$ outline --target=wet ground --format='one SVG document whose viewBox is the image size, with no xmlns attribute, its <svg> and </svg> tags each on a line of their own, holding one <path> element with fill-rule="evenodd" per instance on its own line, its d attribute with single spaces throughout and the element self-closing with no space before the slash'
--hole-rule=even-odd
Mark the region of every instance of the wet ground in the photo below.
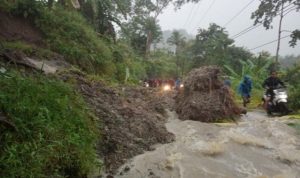
<svg viewBox="0 0 300 178">
<path fill-rule="evenodd" d="M 281 117 L 267 117 L 264 112 L 257 111 L 251 112 L 246 115 L 237 123 L 211 124 L 194 121 L 182 121 L 178 119 L 176 113 L 168 111 L 169 120 L 166 126 L 169 131 L 175 134 L 177 141 L 167 144 L 161 145 L 157 145 L 155 150 L 135 157 L 126 164 L 121 167 L 119 173 L 114 177 L 125 178 L 205 178 L 243 178 L 247 177 L 251 178 L 255 177 L 286 178 L 300 178 L 300 137 L 294 129 L 286 125 L 287 118 Z"/>
</svg>

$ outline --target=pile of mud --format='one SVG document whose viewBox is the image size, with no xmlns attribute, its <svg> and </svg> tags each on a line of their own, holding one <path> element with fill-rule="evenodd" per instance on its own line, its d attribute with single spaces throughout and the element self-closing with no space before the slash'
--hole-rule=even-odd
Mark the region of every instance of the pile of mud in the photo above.
<svg viewBox="0 0 300 178">
<path fill-rule="evenodd" d="M 240 115 L 242 110 L 234 103 L 232 96 L 229 89 L 227 88 L 219 78 L 221 73 L 221 69 L 217 67 L 213 66 L 206 66 L 191 71 L 186 78 L 184 84 L 184 91 L 179 93 L 176 97 L 176 111 L 178 114 L 180 119 L 185 120 L 193 120 L 205 122 L 215 122 L 221 119 L 230 119 L 234 120 L 236 116 Z"/>
<path fill-rule="evenodd" d="M 163 100 L 164 97 L 160 96 L 157 92 L 148 88 L 136 87 L 127 87 L 111 88 L 98 81 L 93 82 L 89 80 L 81 73 L 73 73 L 62 74 L 61 78 L 65 81 L 72 80 L 72 81 L 76 80 L 77 87 L 79 91 L 84 97 L 86 101 L 94 111 L 97 117 L 101 133 L 101 138 L 102 142 L 98 144 L 98 153 L 104 160 L 105 172 L 113 174 L 117 169 L 129 159 L 146 151 L 152 150 L 154 149 L 153 145 L 160 143 L 168 143 L 174 141 L 174 135 L 168 132 L 165 126 L 166 118 L 164 115 L 164 108 L 166 104 Z"/>
</svg>

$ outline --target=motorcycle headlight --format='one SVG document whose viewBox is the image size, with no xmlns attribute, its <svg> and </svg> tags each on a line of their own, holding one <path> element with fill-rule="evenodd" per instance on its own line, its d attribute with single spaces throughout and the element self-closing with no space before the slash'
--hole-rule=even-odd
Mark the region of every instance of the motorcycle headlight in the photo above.
<svg viewBox="0 0 300 178">
<path fill-rule="evenodd" d="M 163 88 L 164 91 L 168 91 L 172 89 L 171 88 L 170 85 L 165 85 Z"/>
<path fill-rule="evenodd" d="M 282 94 L 278 96 L 278 98 L 283 99 L 287 99 L 287 95 L 283 94 Z"/>
</svg>

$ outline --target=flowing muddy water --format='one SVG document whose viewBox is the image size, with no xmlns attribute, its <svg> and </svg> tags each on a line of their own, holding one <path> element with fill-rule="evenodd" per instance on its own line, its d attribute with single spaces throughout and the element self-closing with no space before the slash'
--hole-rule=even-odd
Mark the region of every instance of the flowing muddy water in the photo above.
<svg viewBox="0 0 300 178">
<path fill-rule="evenodd" d="M 182 121 L 178 119 L 176 113 L 168 111 L 169 121 L 166 125 L 168 130 L 176 135 L 176 141 L 172 143 L 163 145 L 157 145 L 155 150 L 141 155 L 137 156 L 120 168 L 119 173 L 114 177 L 125 178 L 209 178 L 243 178 L 247 177 L 252 178 L 300 178 L 300 138 L 296 131 L 285 124 L 286 119 L 282 118 L 268 118 L 264 113 L 257 111 L 249 113 L 241 119 L 240 123 L 220 124 L 215 124 L 203 123 L 195 121 Z"/>
</svg>

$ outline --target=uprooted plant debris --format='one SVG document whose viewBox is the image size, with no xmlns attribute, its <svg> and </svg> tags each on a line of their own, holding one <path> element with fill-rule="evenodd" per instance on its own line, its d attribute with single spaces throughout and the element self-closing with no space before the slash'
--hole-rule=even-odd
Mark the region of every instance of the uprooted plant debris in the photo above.
<svg viewBox="0 0 300 178">
<path fill-rule="evenodd" d="M 161 143 L 167 143 L 174 140 L 174 135 L 168 132 L 165 126 L 166 118 L 164 115 L 164 105 L 167 103 L 163 101 L 164 97 L 160 96 L 156 91 L 149 89 L 140 87 L 119 87 L 119 89 L 113 89 L 99 82 L 92 82 L 86 79 L 85 74 L 75 73 L 61 75 L 63 80 L 76 80 L 78 90 L 82 93 L 85 99 L 90 106 L 94 110 L 96 115 L 99 119 L 99 124 L 101 128 L 101 143 L 99 143 L 98 148 L 99 154 L 104 158 L 105 171 L 109 173 L 115 173 L 116 170 L 129 159 L 148 150 L 152 150 L 154 144 Z"/>
<path fill-rule="evenodd" d="M 181 120 L 193 120 L 205 122 L 216 122 L 222 119 L 230 119 L 234 120 L 236 116 L 240 115 L 242 111 L 234 102 L 232 96 L 229 89 L 225 87 L 223 83 L 219 78 L 221 74 L 221 69 L 217 67 L 213 66 L 207 66 L 192 70 L 187 76 L 184 83 L 184 91 L 180 93 L 176 96 L 176 110 Z"/>
</svg>

